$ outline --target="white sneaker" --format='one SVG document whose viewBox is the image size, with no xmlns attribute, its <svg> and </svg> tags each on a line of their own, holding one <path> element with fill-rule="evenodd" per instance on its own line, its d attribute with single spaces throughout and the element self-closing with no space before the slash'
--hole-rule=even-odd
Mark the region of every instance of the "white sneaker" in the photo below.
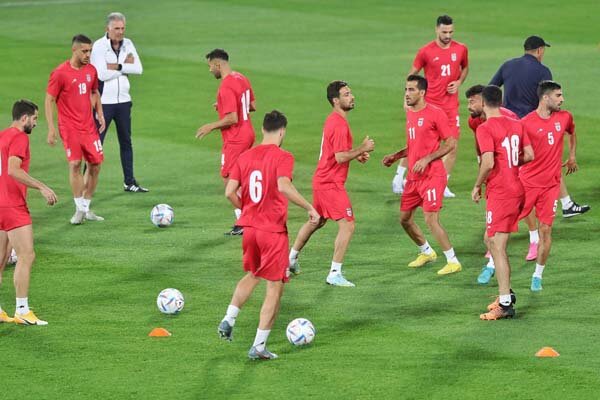
<svg viewBox="0 0 600 400">
<path fill-rule="evenodd" d="M 392 182 L 392 192 L 399 195 L 403 193 L 405 184 L 406 184 L 406 179 L 404 179 L 398 174 L 396 174 Z"/>
<path fill-rule="evenodd" d="M 70 223 L 74 225 L 78 225 L 83 223 L 85 215 L 85 212 L 77 210 L 70 220 Z"/>
<path fill-rule="evenodd" d="M 457 196 L 452 192 L 450 191 L 449 187 L 446 187 L 444 193 L 444 197 L 447 198 L 454 198 Z"/>
<path fill-rule="evenodd" d="M 104 218 L 95 214 L 93 211 L 89 211 L 85 213 L 85 220 L 92 221 L 104 221 Z"/>
</svg>

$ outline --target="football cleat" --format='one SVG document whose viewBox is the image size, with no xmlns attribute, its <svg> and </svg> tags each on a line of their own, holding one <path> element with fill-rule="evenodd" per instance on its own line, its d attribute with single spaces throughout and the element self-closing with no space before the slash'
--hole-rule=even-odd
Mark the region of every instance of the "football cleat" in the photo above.
<svg viewBox="0 0 600 400">
<path fill-rule="evenodd" d="M 242 226 L 234 225 L 230 231 L 225 233 L 224 235 L 229 236 L 242 236 L 243 234 L 243 228 Z"/>
<path fill-rule="evenodd" d="M 5 311 L 0 311 L 0 323 L 10 323 L 14 322 L 14 319 L 9 316 L 8 315 Z"/>
<path fill-rule="evenodd" d="M 542 278 L 534 277 L 532 277 L 531 285 L 530 289 L 532 290 L 530 291 L 538 292 L 543 290 L 542 283 Z"/>
<path fill-rule="evenodd" d="M 428 255 L 424 253 L 420 253 L 415 260 L 408 264 L 408 267 L 414 268 L 418 268 L 423 266 L 428 263 L 435 261 L 437 258 L 437 254 L 432 250 L 431 254 Z"/>
<path fill-rule="evenodd" d="M 232 341 L 233 326 L 231 326 L 226 320 L 222 320 L 218 327 L 218 333 L 221 338 L 228 341 Z"/>
<path fill-rule="evenodd" d="M 448 262 L 443 268 L 437 271 L 438 276 L 439 275 L 445 275 L 454 273 L 459 272 L 462 270 L 462 266 L 459 262 L 455 263 Z"/>
<path fill-rule="evenodd" d="M 346 279 L 341 273 L 334 273 L 336 274 L 331 274 L 327 277 L 326 282 L 328 285 L 344 287 L 355 287 L 355 284 L 354 284 Z"/>
<path fill-rule="evenodd" d="M 15 313 L 14 317 L 14 321 L 16 324 L 25 325 L 48 325 L 47 321 L 40 320 L 31 310 L 28 313 L 24 314 Z"/>
<path fill-rule="evenodd" d="M 291 274 L 295 275 L 299 275 L 301 272 L 300 265 L 298 260 L 297 258 L 292 261 L 292 259 L 290 259 L 289 267 L 288 267 Z"/>
<path fill-rule="evenodd" d="M 393 193 L 400 195 L 404 192 L 404 188 L 406 183 L 406 179 L 403 179 L 401 175 L 397 174 L 396 174 L 392 182 L 392 189 Z"/>
<path fill-rule="evenodd" d="M 477 279 L 478 283 L 483 285 L 488 284 L 492 277 L 494 276 L 495 272 L 495 268 L 491 268 L 486 265 L 482 269 Z"/>
<path fill-rule="evenodd" d="M 85 212 L 77 210 L 70 220 L 70 223 L 74 225 L 78 225 L 83 223 L 85 216 Z"/>
<path fill-rule="evenodd" d="M 454 198 L 457 196 L 448 188 L 450 187 L 446 187 L 444 191 L 444 197 L 447 198 Z"/>
<path fill-rule="evenodd" d="M 515 312 L 514 308 L 512 304 L 508 306 L 500 306 L 491 310 L 486 313 L 480 315 L 480 320 L 495 320 L 508 318 L 512 318 L 515 316 Z"/>
<path fill-rule="evenodd" d="M 141 186 L 136 182 L 134 182 L 134 183 L 130 185 L 124 184 L 124 192 L 141 193 L 146 193 L 150 190 Z"/>
<path fill-rule="evenodd" d="M 574 202 L 573 203 L 570 208 L 566 209 L 562 209 L 563 218 L 569 218 L 586 213 L 588 211 L 591 209 L 589 205 L 580 205 Z"/>
<path fill-rule="evenodd" d="M 538 243 L 533 242 L 535 243 L 530 243 L 527 255 L 525 256 L 526 261 L 531 261 L 536 260 L 537 256 L 538 248 Z"/>
<path fill-rule="evenodd" d="M 104 218 L 95 214 L 93 211 L 89 211 L 85 213 L 85 220 L 90 221 L 104 221 Z"/>
<path fill-rule="evenodd" d="M 252 346 L 248 353 L 248 357 L 252 360 L 267 360 L 279 358 L 276 354 L 272 353 L 266 349 L 266 347 L 261 351 L 257 351 L 256 346 Z"/>
</svg>

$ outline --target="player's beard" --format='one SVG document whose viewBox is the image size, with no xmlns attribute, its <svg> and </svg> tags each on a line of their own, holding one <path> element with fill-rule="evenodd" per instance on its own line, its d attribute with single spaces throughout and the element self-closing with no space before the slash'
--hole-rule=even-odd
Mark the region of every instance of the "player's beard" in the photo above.
<svg viewBox="0 0 600 400">
<path fill-rule="evenodd" d="M 341 107 L 342 110 L 344 111 L 348 111 L 353 110 L 355 106 L 354 102 L 353 102 Z"/>
<path fill-rule="evenodd" d="M 28 124 L 25 124 L 23 128 L 23 131 L 28 134 L 31 134 L 33 129 L 36 126 L 28 122 Z"/>
</svg>

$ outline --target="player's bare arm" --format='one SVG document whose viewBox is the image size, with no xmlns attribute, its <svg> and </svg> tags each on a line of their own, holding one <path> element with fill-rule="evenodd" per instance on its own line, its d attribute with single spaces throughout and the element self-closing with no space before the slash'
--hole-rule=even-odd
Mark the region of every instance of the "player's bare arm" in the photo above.
<svg viewBox="0 0 600 400">
<path fill-rule="evenodd" d="M 32 177 L 24 170 L 21 167 L 22 162 L 21 158 L 12 155 L 8 160 L 8 175 L 19 182 L 31 188 L 39 190 L 42 195 L 46 200 L 48 205 L 54 205 L 58 200 L 56 194 L 47 186 L 43 183 Z"/>
<path fill-rule="evenodd" d="M 54 121 L 54 114 L 56 110 L 56 101 L 55 97 L 47 93 L 46 92 L 45 103 L 45 114 L 48 127 L 48 131 L 47 142 L 50 146 L 54 146 L 57 139 L 57 135 L 55 126 Z"/>
<path fill-rule="evenodd" d="M 91 96 L 91 102 L 94 109 L 96 113 L 96 118 L 99 124 L 100 124 L 99 128 L 99 132 L 103 132 L 106 128 L 101 101 L 101 95 L 97 89 L 92 91 Z"/>
<path fill-rule="evenodd" d="M 374 140 L 367 136 L 366 136 L 361 145 L 354 149 L 345 152 L 341 152 L 335 153 L 335 158 L 337 163 L 340 164 L 350 161 L 357 158 L 366 152 L 367 153 L 374 151 L 375 144 Z"/>
<path fill-rule="evenodd" d="M 256 101 L 254 100 L 252 101 L 251 101 L 249 109 L 250 112 L 253 112 L 257 110 L 256 105 Z"/>
<path fill-rule="evenodd" d="M 465 67 L 465 68 L 461 70 L 461 74 L 458 80 L 450 82 L 447 87 L 447 92 L 451 94 L 453 94 L 457 92 L 460 86 L 465 81 L 468 74 L 468 67 Z"/>
<path fill-rule="evenodd" d="M 576 135 L 577 134 L 573 133 L 569 135 L 569 155 L 568 160 L 564 162 L 562 166 L 567 168 L 566 174 L 568 175 L 577 171 L 578 169 L 578 165 L 576 161 Z"/>
<path fill-rule="evenodd" d="M 418 173 L 423 172 L 429 163 L 446 155 L 456 147 L 456 139 L 453 137 L 449 137 L 443 142 L 438 150 L 424 157 L 417 161 L 413 167 L 413 172 Z"/>
<path fill-rule="evenodd" d="M 389 167 L 402 158 L 404 158 L 408 156 L 407 148 L 403 148 L 403 149 L 395 153 L 387 155 L 382 159 L 382 163 L 385 167 Z"/>
<path fill-rule="evenodd" d="M 226 186 L 225 191 L 225 195 L 232 204 L 237 208 L 242 208 L 242 205 L 241 200 L 237 193 L 238 189 L 240 185 L 239 181 L 231 179 L 229 179 Z"/>
<path fill-rule="evenodd" d="M 307 211 L 309 216 L 309 222 L 314 225 L 318 225 L 321 217 L 309 202 L 305 200 L 303 196 L 299 193 L 288 177 L 279 177 L 277 183 L 279 192 L 281 192 L 288 200 Z"/>
<path fill-rule="evenodd" d="M 219 129 L 226 128 L 232 125 L 237 124 L 238 120 L 237 112 L 233 112 L 226 114 L 223 118 L 218 121 L 211 123 L 206 124 L 202 126 L 198 129 L 196 134 L 196 138 L 201 139 L 207 135 L 214 130 Z"/>
<path fill-rule="evenodd" d="M 489 174 L 492 170 L 494 166 L 494 157 L 493 152 L 486 152 L 481 155 L 481 160 L 478 177 L 477 178 L 471 194 L 472 200 L 477 204 L 481 198 L 481 186 L 486 180 Z"/>
</svg>

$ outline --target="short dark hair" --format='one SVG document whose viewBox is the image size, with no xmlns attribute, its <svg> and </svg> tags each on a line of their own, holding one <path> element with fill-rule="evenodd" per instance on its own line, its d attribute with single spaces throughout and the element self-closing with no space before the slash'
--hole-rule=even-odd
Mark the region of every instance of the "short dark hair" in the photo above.
<svg viewBox="0 0 600 400">
<path fill-rule="evenodd" d="M 561 89 L 561 85 L 554 81 L 550 80 L 544 80 L 538 83 L 537 92 L 538 98 L 540 99 L 549 92 Z"/>
<path fill-rule="evenodd" d="M 15 102 L 12 109 L 12 115 L 13 121 L 17 121 L 23 116 L 33 116 L 38 109 L 38 106 L 30 100 L 22 99 Z"/>
<path fill-rule="evenodd" d="M 445 25 L 452 25 L 453 23 L 453 19 L 448 15 L 442 15 L 437 18 L 436 26 Z"/>
<path fill-rule="evenodd" d="M 287 119 L 284 114 L 277 110 L 274 110 L 265 114 L 263 122 L 263 128 L 265 132 L 274 132 L 280 129 L 287 127 Z"/>
<path fill-rule="evenodd" d="M 471 98 L 473 96 L 477 95 L 481 95 L 482 92 L 484 88 L 484 86 L 480 84 L 470 87 L 465 94 L 467 99 Z"/>
<path fill-rule="evenodd" d="M 502 91 L 499 86 L 493 85 L 487 85 L 482 91 L 482 97 L 485 105 L 492 107 L 497 108 L 502 106 Z"/>
<path fill-rule="evenodd" d="M 210 52 L 205 56 L 207 60 L 211 61 L 214 59 L 220 59 L 225 61 L 229 61 L 229 56 L 227 52 L 225 50 L 216 48 L 218 49 L 215 49 Z"/>
<path fill-rule="evenodd" d="M 420 75 L 414 74 L 412 74 L 407 77 L 406 82 L 415 81 L 417 82 L 417 89 L 427 91 L 428 85 L 426 78 Z"/>
<path fill-rule="evenodd" d="M 334 97 L 339 99 L 340 91 L 343 87 L 347 87 L 348 83 L 344 81 L 338 80 L 334 81 L 332 81 L 327 87 L 327 99 L 332 106 L 334 105 L 333 101 Z"/>
<path fill-rule="evenodd" d="M 92 44 L 92 40 L 88 37 L 82 34 L 78 34 L 72 37 L 72 44 L 78 43 L 81 44 Z"/>
</svg>

